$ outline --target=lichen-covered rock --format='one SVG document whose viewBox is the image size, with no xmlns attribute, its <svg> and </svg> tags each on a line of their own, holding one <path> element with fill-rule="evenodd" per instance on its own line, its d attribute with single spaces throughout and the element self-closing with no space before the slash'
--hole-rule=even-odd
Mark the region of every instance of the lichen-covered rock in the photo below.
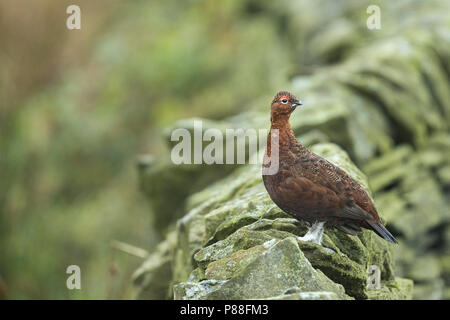
<svg viewBox="0 0 450 320">
<path fill-rule="evenodd" d="M 302 291 L 298 288 L 287 290 L 284 294 L 276 296 L 265 298 L 267 300 L 340 300 L 339 296 L 333 292 L 320 291 L 306 292 Z"/>
<path fill-rule="evenodd" d="M 368 230 L 353 237 L 327 228 L 322 247 L 299 241 L 298 248 L 314 269 L 319 270 L 331 281 L 344 287 L 346 296 L 358 299 L 406 299 L 412 296 L 422 299 L 450 297 L 450 261 L 446 258 L 450 251 L 450 133 L 450 45 L 448 15 L 449 1 L 384 3 L 382 9 L 382 29 L 374 31 L 366 28 L 366 11 L 369 1 L 352 1 L 325 12 L 322 8 L 329 1 L 319 0 L 319 5 L 302 0 L 289 2 L 282 6 L 264 2 L 272 15 L 283 17 L 286 37 L 299 44 L 296 56 L 305 69 L 282 89 L 294 91 L 304 102 L 304 106 L 295 111 L 290 124 L 303 143 L 353 175 L 371 194 L 382 219 L 400 243 L 394 248 Z M 173 226 L 176 238 L 172 253 L 172 281 L 177 299 L 225 296 L 223 289 L 238 280 L 252 288 L 252 284 L 239 277 L 261 261 L 267 241 L 280 242 L 305 233 L 308 228 L 284 213 L 272 203 L 262 184 L 260 166 L 198 166 L 176 168 L 168 164 L 150 175 L 148 170 L 141 170 L 144 189 L 153 202 L 155 219 Z M 213 122 L 205 122 L 205 127 L 267 129 L 269 125 L 268 103 L 273 93 L 268 94 L 242 106 L 242 114 Z M 264 298 L 285 299 L 306 297 L 343 298 L 334 292 L 322 295 L 317 292 L 290 289 Z M 367 267 L 377 265 L 381 275 L 381 289 L 367 289 Z M 174 125 L 192 130 L 192 118 Z M 282 13 L 284 7 L 288 8 L 289 14 Z M 410 278 L 415 281 L 414 292 Z M 169 297 L 173 293 L 168 285 Z M 359 39 L 366 39 L 363 46 Z"/>
<path fill-rule="evenodd" d="M 367 290 L 368 299 L 375 300 L 406 300 L 410 299 L 413 295 L 413 280 L 407 279 L 397 277 L 393 281 L 389 281 L 383 284 L 383 286 L 379 289 Z"/>
<path fill-rule="evenodd" d="M 176 285 L 174 289 L 176 299 L 189 299 L 191 292 L 195 290 L 195 298 L 200 299 L 255 299 L 281 295 L 291 288 L 299 288 L 302 292 L 321 291 L 333 292 L 338 297 L 342 299 L 346 297 L 342 286 L 334 283 L 319 270 L 314 269 L 299 248 L 296 238 L 288 237 L 280 241 L 268 240 L 256 249 L 240 250 L 230 258 L 226 257 L 210 264 L 215 264 L 206 270 L 205 276 L 212 276 L 219 279 L 207 279 L 197 283 L 185 282 Z M 215 284 L 214 288 L 204 285 L 212 282 Z M 240 264 L 237 268 L 234 264 Z M 209 269 L 213 269 L 212 273 Z"/>
<path fill-rule="evenodd" d="M 293 236 L 303 235 L 307 230 L 306 226 L 282 212 L 270 199 L 263 186 L 259 168 L 252 166 L 241 169 L 204 191 L 192 196 L 190 203 L 191 211 L 177 223 L 177 253 L 174 260 L 175 280 L 175 298 L 228 299 L 266 298 L 270 296 L 279 296 L 292 287 L 297 287 L 306 292 L 315 291 L 325 291 L 334 292 L 340 299 L 349 298 L 365 299 L 381 297 L 394 299 L 410 297 L 411 291 L 406 290 L 406 286 L 398 286 L 393 291 L 393 285 L 396 281 L 390 244 L 369 231 L 362 232 L 357 237 L 348 235 L 331 228 L 326 230 L 322 247 L 311 243 L 298 241 Z M 364 186 L 368 188 L 365 176 L 350 160 L 344 151 L 334 144 L 313 145 L 312 150 L 338 165 L 349 173 Z M 383 294 L 377 295 L 367 289 L 367 268 L 371 264 L 379 267 Z M 196 295 L 188 295 L 194 291 Z"/>
<path fill-rule="evenodd" d="M 233 165 L 219 170 L 214 166 L 202 165 L 191 165 L 187 164 L 175 165 L 169 157 L 160 158 L 149 163 L 138 163 L 141 188 L 145 195 L 150 199 L 153 211 L 158 214 L 154 214 L 154 223 L 157 230 L 166 231 L 168 226 L 184 214 L 184 203 L 187 197 L 194 192 L 199 191 L 207 185 L 215 180 L 225 176 L 233 170 Z"/>
</svg>

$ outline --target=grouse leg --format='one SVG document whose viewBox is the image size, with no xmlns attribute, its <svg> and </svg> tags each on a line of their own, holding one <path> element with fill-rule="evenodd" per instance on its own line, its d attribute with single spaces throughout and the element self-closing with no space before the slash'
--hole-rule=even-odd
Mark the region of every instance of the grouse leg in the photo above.
<svg viewBox="0 0 450 320">
<path fill-rule="evenodd" d="M 326 222 L 322 222 L 316 221 L 310 228 L 308 232 L 302 237 L 298 237 L 298 240 L 312 242 L 321 245 L 324 230 L 324 226 Z"/>
</svg>

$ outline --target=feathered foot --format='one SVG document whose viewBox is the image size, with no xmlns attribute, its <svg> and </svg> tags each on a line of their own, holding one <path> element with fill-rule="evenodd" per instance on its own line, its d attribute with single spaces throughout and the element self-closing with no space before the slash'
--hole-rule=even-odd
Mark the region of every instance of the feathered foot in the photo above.
<svg viewBox="0 0 450 320">
<path fill-rule="evenodd" d="M 324 230 L 324 226 L 326 222 L 320 222 L 316 221 L 310 228 L 308 232 L 302 237 L 298 237 L 298 240 L 311 242 L 316 244 L 321 245 Z"/>
</svg>

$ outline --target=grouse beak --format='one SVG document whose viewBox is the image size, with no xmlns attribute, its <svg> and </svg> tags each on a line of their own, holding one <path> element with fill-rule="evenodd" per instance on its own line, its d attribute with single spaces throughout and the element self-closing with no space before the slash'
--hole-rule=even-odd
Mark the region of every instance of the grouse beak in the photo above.
<svg viewBox="0 0 450 320">
<path fill-rule="evenodd" d="M 300 105 L 303 105 L 302 101 L 298 100 L 294 100 L 291 105 L 293 106 L 291 107 L 295 107 L 294 108 Z"/>
</svg>

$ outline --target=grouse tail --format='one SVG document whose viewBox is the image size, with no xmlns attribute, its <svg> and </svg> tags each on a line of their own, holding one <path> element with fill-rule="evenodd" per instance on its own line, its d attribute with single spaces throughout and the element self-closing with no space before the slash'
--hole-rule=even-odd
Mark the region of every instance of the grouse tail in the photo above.
<svg viewBox="0 0 450 320">
<path fill-rule="evenodd" d="M 375 222 L 367 221 L 367 222 L 371 227 L 375 233 L 384 239 L 392 243 L 398 243 L 398 242 L 392 234 L 379 222 Z"/>
</svg>

